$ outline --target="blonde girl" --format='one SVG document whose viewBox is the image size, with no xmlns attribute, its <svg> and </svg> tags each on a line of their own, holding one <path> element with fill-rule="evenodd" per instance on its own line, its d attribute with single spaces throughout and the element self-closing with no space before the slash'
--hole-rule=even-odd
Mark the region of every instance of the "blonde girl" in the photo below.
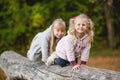
<svg viewBox="0 0 120 80">
<path fill-rule="evenodd" d="M 36 61 L 37 61 L 40 56 L 41 53 L 42 55 L 41 59 L 43 62 L 47 62 L 46 61 L 49 55 L 51 55 L 55 49 L 55 47 L 59 40 L 65 35 L 66 31 L 66 25 L 64 21 L 60 18 L 58 19 L 57 19 L 53 22 L 51 26 L 43 32 L 39 32 L 33 39 L 29 50 L 28 51 L 27 56 L 29 59 L 30 60 L 35 62 Z"/>
<path fill-rule="evenodd" d="M 93 30 L 93 23 L 91 19 L 86 15 L 85 14 L 81 14 L 79 15 L 74 18 L 70 19 L 69 24 L 69 26 L 68 35 L 67 35 L 61 39 L 58 43 L 56 47 L 55 53 L 50 56 L 47 61 L 47 65 L 51 65 L 52 63 L 49 61 L 52 60 L 53 60 L 54 64 L 60 65 L 62 67 L 67 65 L 70 64 L 73 70 L 75 70 L 81 67 L 79 66 L 82 65 L 86 65 L 86 63 L 89 57 L 90 47 L 91 49 L 91 43 L 93 40 L 94 33 Z"/>
</svg>

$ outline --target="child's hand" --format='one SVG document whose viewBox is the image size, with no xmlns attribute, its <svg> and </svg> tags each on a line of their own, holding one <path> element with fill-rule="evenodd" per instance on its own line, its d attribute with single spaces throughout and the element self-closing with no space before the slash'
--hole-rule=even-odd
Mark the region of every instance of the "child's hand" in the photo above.
<svg viewBox="0 0 120 80">
<path fill-rule="evenodd" d="M 80 64 L 79 66 L 78 64 L 74 66 L 73 65 L 72 70 L 76 70 L 80 68 Z"/>
<path fill-rule="evenodd" d="M 48 66 L 48 64 L 49 63 L 45 62 L 45 65 Z"/>
</svg>

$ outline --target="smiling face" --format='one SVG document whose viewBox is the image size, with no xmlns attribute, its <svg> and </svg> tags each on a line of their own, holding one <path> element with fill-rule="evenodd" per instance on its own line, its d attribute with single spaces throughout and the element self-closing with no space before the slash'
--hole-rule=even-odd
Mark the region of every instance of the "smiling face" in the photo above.
<svg viewBox="0 0 120 80">
<path fill-rule="evenodd" d="M 60 38 L 62 38 L 65 34 L 65 27 L 62 26 L 58 24 L 55 24 L 53 29 L 53 33 L 55 37 L 59 39 Z"/>
<path fill-rule="evenodd" d="M 87 23 L 87 19 L 77 19 L 75 22 L 75 28 L 76 32 L 82 34 L 80 33 L 85 33 L 88 29 L 87 25 L 88 27 Z"/>
</svg>

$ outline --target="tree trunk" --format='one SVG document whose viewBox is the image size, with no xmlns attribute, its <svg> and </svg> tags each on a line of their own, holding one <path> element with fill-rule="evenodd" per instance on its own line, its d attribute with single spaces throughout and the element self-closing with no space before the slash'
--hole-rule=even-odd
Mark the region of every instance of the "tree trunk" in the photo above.
<svg viewBox="0 0 120 80">
<path fill-rule="evenodd" d="M 84 66 L 80 66 L 82 67 L 78 70 L 73 70 L 69 67 L 71 66 L 62 67 L 55 65 L 50 66 L 48 67 L 41 63 L 42 62 L 38 63 L 33 63 L 26 58 L 22 56 L 15 52 L 11 51 L 5 51 L 5 53 L 4 51 L 0 57 L 0 66 L 1 68 L 5 73 L 7 77 L 7 80 L 119 80 L 120 78 L 120 72 L 110 70 L 95 68 Z"/>
<path fill-rule="evenodd" d="M 104 3 L 104 7 L 105 13 L 106 21 L 108 33 L 108 37 L 109 47 L 113 49 L 114 47 L 115 49 L 115 44 L 114 35 L 114 31 L 113 24 L 111 20 L 112 12 L 112 6 L 113 0 L 105 0 L 107 1 L 105 5 Z"/>
</svg>

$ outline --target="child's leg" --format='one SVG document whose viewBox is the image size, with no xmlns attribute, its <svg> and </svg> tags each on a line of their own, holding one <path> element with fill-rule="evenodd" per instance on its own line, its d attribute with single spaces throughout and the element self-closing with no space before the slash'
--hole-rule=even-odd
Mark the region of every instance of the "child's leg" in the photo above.
<svg viewBox="0 0 120 80">
<path fill-rule="evenodd" d="M 40 56 L 40 53 L 33 53 L 35 54 L 31 53 L 27 53 L 27 55 L 28 59 L 34 62 L 36 62 Z"/>
<path fill-rule="evenodd" d="M 54 59 L 59 57 L 57 55 L 54 51 L 51 56 L 48 57 L 46 65 L 50 66 L 50 65 L 54 64 Z"/>
<path fill-rule="evenodd" d="M 70 63 L 68 61 L 61 58 L 55 58 L 54 63 L 61 66 L 61 67 L 68 66 L 66 65 Z"/>
</svg>

